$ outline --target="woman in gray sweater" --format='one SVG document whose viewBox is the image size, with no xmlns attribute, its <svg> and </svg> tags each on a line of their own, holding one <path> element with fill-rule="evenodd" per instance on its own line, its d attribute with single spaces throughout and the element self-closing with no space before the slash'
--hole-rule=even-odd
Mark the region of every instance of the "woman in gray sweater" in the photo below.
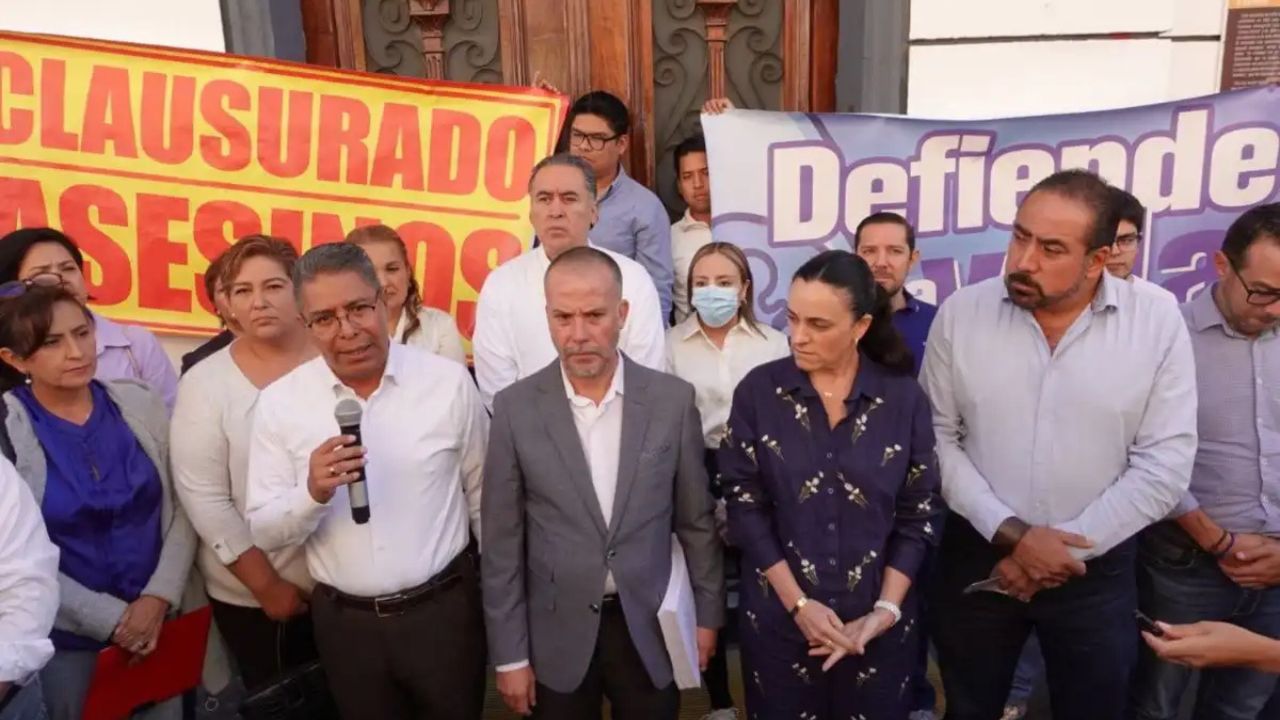
<svg viewBox="0 0 1280 720">
<path fill-rule="evenodd" d="M 163 399 L 135 380 L 97 381 L 93 315 L 66 288 L 19 282 L 0 285 L 0 357 L 13 389 L 5 394 L 5 428 L 13 446 L 16 466 L 40 506 L 51 539 L 60 549 L 59 582 L 61 599 L 52 636 L 56 654 L 40 675 L 51 720 L 79 720 L 99 650 L 113 644 L 142 657 L 155 650 L 163 620 L 181 601 L 196 548 L 195 532 L 174 498 L 168 463 L 168 415 Z M 181 718 L 181 699 L 176 697 L 137 715 L 149 719 Z"/>
</svg>

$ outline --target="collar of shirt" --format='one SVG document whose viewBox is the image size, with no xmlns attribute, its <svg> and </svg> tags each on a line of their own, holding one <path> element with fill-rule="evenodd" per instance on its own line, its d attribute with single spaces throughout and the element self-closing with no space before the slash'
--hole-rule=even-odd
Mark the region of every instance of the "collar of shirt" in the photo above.
<svg viewBox="0 0 1280 720">
<path fill-rule="evenodd" d="M 407 303 L 401 312 L 394 330 L 389 337 L 392 344 L 402 343 L 404 333 L 406 329 L 408 313 Z"/>
<path fill-rule="evenodd" d="M 710 225 L 692 217 L 691 210 L 687 209 L 681 219 L 676 222 L 676 228 L 681 232 L 687 232 L 694 229 L 703 229 L 710 230 Z"/>
<path fill-rule="evenodd" d="M 626 172 L 625 167 L 621 162 L 619 162 L 617 174 L 613 180 L 603 193 L 599 195 L 598 204 L 602 204 L 614 195 L 616 190 L 620 192 L 626 187 L 625 181 L 629 179 Z"/>
<path fill-rule="evenodd" d="M 884 397 L 884 370 L 864 353 L 859 353 L 859 367 L 853 384 L 845 401 L 846 405 L 852 405 L 859 396 L 872 400 Z M 819 394 L 812 384 L 807 373 L 803 371 L 792 361 L 784 364 L 780 377 L 780 390 L 789 395 L 799 393 L 804 398 L 820 398 Z"/>
<path fill-rule="evenodd" d="M 369 399 L 380 392 L 389 379 L 393 385 L 398 384 L 397 377 L 401 370 L 401 350 L 402 346 L 395 342 L 389 343 L 387 359 L 383 370 L 382 381 Z M 336 398 L 349 397 L 358 398 L 354 391 L 337 377 L 322 356 L 317 366 L 317 371 L 327 380 L 327 384 L 331 387 Z M 362 403 L 368 401 L 361 398 Z"/>
<path fill-rule="evenodd" d="M 699 335 L 709 344 L 714 345 L 703 328 L 696 313 L 694 312 L 678 325 L 677 337 L 682 341 L 687 341 L 694 337 Z M 729 335 L 757 335 L 743 319 L 739 319 L 729 331 Z"/>
<path fill-rule="evenodd" d="M 1101 281 L 1090 304 L 1092 312 L 1099 313 L 1109 309 L 1118 309 L 1120 300 L 1120 285 L 1126 282 L 1111 275 L 1107 272 L 1103 272 Z M 1001 289 L 1003 300 L 1011 304 L 1014 303 L 1009 295 L 1007 284 L 1001 283 Z M 1028 310 L 1023 311 L 1027 313 L 1032 313 Z"/>
<path fill-rule="evenodd" d="M 120 325 L 96 313 L 93 313 L 96 342 L 96 352 L 100 356 L 106 348 L 129 348 L 132 343 Z"/>
<path fill-rule="evenodd" d="M 1250 340 L 1273 337 L 1278 333 L 1276 328 L 1269 329 L 1257 338 L 1249 338 L 1236 331 L 1226 320 L 1216 302 L 1215 295 L 1218 285 L 1216 281 L 1187 303 L 1189 311 L 1190 326 L 1192 330 L 1198 333 L 1203 332 L 1216 326 L 1220 326 L 1224 334 L 1229 337 L 1246 340 Z"/>
<path fill-rule="evenodd" d="M 619 351 L 617 362 L 610 385 L 601 401 L 598 405 L 593 401 L 577 393 L 572 384 L 562 362 L 560 368 L 566 394 L 572 405 L 579 407 L 595 407 L 604 408 L 614 399 L 623 395 L 624 389 L 624 359 Z"/>
<path fill-rule="evenodd" d="M 901 291 L 904 298 L 905 304 L 903 308 L 897 311 L 902 312 L 913 313 L 918 311 L 921 303 L 910 293 L 904 287 Z"/>
</svg>

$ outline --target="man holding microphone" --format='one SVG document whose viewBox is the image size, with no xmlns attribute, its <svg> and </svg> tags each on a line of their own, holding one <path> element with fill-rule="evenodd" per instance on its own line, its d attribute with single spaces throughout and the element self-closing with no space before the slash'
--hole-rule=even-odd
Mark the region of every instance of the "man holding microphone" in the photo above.
<svg viewBox="0 0 1280 720">
<path fill-rule="evenodd" d="M 374 267 L 360 246 L 339 243 L 314 247 L 296 263 L 293 280 L 303 317 L 321 354 L 264 389 L 257 406 L 249 466 L 248 517 L 255 543 L 267 550 L 301 543 L 317 586 L 311 601 L 318 648 L 331 689 L 344 718 L 478 720 L 483 706 L 485 646 L 477 567 L 469 546 L 469 529 L 479 534 L 480 485 L 489 418 L 465 368 L 431 353 L 389 342 L 386 307 Z M 359 426 L 360 436 L 339 432 Z"/>
</svg>

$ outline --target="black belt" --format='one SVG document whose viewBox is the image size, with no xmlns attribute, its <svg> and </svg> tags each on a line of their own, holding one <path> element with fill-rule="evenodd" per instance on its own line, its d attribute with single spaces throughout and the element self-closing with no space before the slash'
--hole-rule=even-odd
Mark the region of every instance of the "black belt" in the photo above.
<svg viewBox="0 0 1280 720">
<path fill-rule="evenodd" d="M 346 594 L 328 585 L 319 585 L 318 588 L 332 599 L 336 604 L 347 608 L 373 613 L 379 617 L 392 617 L 401 615 L 429 599 L 438 592 L 446 588 L 462 578 L 464 571 L 473 561 L 469 551 L 464 550 L 441 571 L 420 585 L 392 594 L 370 598 Z"/>
</svg>

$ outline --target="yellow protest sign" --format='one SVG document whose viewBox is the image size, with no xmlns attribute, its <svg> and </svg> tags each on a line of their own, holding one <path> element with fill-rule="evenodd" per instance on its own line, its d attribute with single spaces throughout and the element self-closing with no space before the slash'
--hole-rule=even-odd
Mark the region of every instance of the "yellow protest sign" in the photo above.
<svg viewBox="0 0 1280 720">
<path fill-rule="evenodd" d="M 237 237 L 258 232 L 284 237 L 302 249 L 339 239 L 356 226 L 378 222 L 397 228 L 408 244 L 427 305 L 450 311 L 469 339 L 478 292 L 491 268 L 523 251 L 528 237 L 526 185 L 533 164 L 553 150 L 566 99 L 537 90 L 425 81 L 327 69 L 285 62 L 67 38 L 0 33 L 0 234 L 21 227 L 49 225 L 66 231 L 84 250 L 89 289 L 97 310 L 108 317 L 175 333 L 200 334 L 218 326 L 202 287 L 202 271 Z"/>
</svg>

